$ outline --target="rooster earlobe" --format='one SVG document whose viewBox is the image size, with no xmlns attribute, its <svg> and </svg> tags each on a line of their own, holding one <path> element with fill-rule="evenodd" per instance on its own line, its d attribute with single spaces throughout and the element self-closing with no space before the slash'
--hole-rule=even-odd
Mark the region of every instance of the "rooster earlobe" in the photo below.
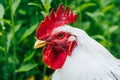
<svg viewBox="0 0 120 80">
<path fill-rule="evenodd" d="M 77 43 L 76 41 L 70 41 L 68 45 L 68 50 L 67 55 L 71 56 L 72 54 L 73 49 L 76 47 Z"/>
</svg>

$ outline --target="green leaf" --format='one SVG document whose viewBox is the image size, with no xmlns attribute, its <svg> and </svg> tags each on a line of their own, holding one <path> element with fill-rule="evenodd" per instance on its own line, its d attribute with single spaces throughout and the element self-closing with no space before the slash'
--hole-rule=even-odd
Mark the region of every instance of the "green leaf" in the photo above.
<svg viewBox="0 0 120 80">
<path fill-rule="evenodd" d="M 52 0 L 41 0 L 41 1 L 43 5 L 47 4 L 51 4 Z"/>
<path fill-rule="evenodd" d="M 33 53 L 29 52 L 28 54 L 25 54 L 24 62 L 26 62 L 32 59 L 35 53 L 35 51 L 31 52 Z"/>
<path fill-rule="evenodd" d="M 10 22 L 10 20 L 5 20 L 7 19 L 0 18 L 0 21 L 2 21 L 9 25 L 11 27 L 12 26 Z"/>
<path fill-rule="evenodd" d="M 45 17 L 48 13 L 44 11 L 41 11 L 41 14 Z"/>
<path fill-rule="evenodd" d="M 43 5 L 45 10 L 41 11 L 41 12 L 44 17 L 48 14 L 51 7 L 51 5 L 50 5 L 52 1 L 53 0 L 41 0 L 41 1 Z"/>
<path fill-rule="evenodd" d="M 0 34 L 1 37 L 3 35 L 1 31 Z"/>
<path fill-rule="evenodd" d="M 12 39 L 12 31 L 10 31 L 7 35 L 7 51 L 9 51 Z M 23 23 L 23 21 L 22 21 L 16 25 L 15 26 L 15 33 L 18 31 Z"/>
<path fill-rule="evenodd" d="M 7 35 L 7 53 L 9 51 L 12 38 L 12 31 L 10 31 Z"/>
<path fill-rule="evenodd" d="M 3 18 L 4 14 L 4 8 L 2 4 L 0 4 L 0 18 Z M 2 25 L 3 26 L 4 25 L 3 21 L 2 23 L 0 19 L 1 26 Z"/>
<path fill-rule="evenodd" d="M 95 39 L 105 40 L 104 36 L 100 35 L 93 35 L 95 36 L 91 36 Z"/>
<path fill-rule="evenodd" d="M 9 56 L 8 58 L 8 62 L 13 65 L 18 64 L 19 63 L 19 59 L 18 58 L 13 56 Z"/>
<path fill-rule="evenodd" d="M 18 12 L 22 15 L 26 15 L 27 11 L 24 9 L 19 9 L 19 11 Z"/>
<path fill-rule="evenodd" d="M 82 11 L 87 8 L 90 7 L 92 7 L 96 5 L 95 3 L 85 3 L 80 6 L 80 10 Z"/>
<path fill-rule="evenodd" d="M 0 4 L 0 18 L 3 18 L 4 12 L 4 8 L 2 4 Z"/>
<path fill-rule="evenodd" d="M 109 33 L 112 33 L 116 31 L 117 29 L 118 31 L 119 26 L 115 26 L 117 25 L 110 27 L 109 29 Z"/>
<path fill-rule="evenodd" d="M 41 0 L 42 4 L 45 5 L 45 0 Z"/>
<path fill-rule="evenodd" d="M 36 3 L 31 2 L 27 4 L 30 5 L 38 7 L 41 9 L 42 9 L 41 5 Z"/>
<path fill-rule="evenodd" d="M 90 28 L 91 23 L 88 21 L 84 22 L 82 25 L 82 29 L 87 30 Z"/>
<path fill-rule="evenodd" d="M 28 63 L 30 64 L 26 64 L 20 67 L 19 69 L 15 70 L 15 73 L 22 72 L 26 72 L 36 67 L 38 64 L 34 63 L 35 64 Z"/>
<path fill-rule="evenodd" d="M 14 16 L 15 12 L 19 5 L 21 0 L 14 0 L 13 5 L 13 14 Z"/>
<path fill-rule="evenodd" d="M 46 10 L 46 12 L 50 12 L 49 11 L 51 7 L 51 5 L 48 4 L 44 5 L 44 6 Z"/>
<path fill-rule="evenodd" d="M 25 31 L 25 32 L 22 36 L 20 40 L 17 42 L 19 43 L 26 38 L 34 32 L 32 31 L 36 31 L 34 30 L 38 27 L 38 23 L 37 23 L 31 27 Z"/>
<path fill-rule="evenodd" d="M 15 27 L 15 32 L 17 32 L 20 28 L 22 25 L 24 21 L 20 21 Z"/>
<path fill-rule="evenodd" d="M 51 5 L 50 5 L 52 1 L 53 0 L 41 0 L 42 3 L 47 13 L 48 13 L 50 8 L 51 8 Z"/>
<path fill-rule="evenodd" d="M 0 50 L 3 51 L 5 51 L 3 47 L 0 46 Z"/>
<path fill-rule="evenodd" d="M 75 12 L 79 13 L 80 12 L 81 12 L 87 8 L 95 6 L 97 4 L 91 3 L 85 3 L 81 5 L 75 9 Z"/>
<path fill-rule="evenodd" d="M 99 23 L 99 17 L 103 17 L 104 15 L 104 14 L 100 12 L 96 12 L 90 13 L 91 12 L 86 12 L 86 14 L 94 20 L 94 21 Z"/>
<path fill-rule="evenodd" d="M 93 38 L 97 40 L 99 40 L 97 41 L 103 45 L 103 46 L 107 47 L 107 41 L 103 35 L 95 35 L 91 37 Z"/>
<path fill-rule="evenodd" d="M 113 9 L 114 5 L 109 5 L 107 6 L 102 9 L 102 13 L 105 13 L 110 10 Z"/>
<path fill-rule="evenodd" d="M 95 0 L 99 2 L 100 7 L 102 7 L 102 8 L 108 5 L 109 4 L 114 3 L 114 0 L 105 0 L 107 1 L 103 0 Z"/>
</svg>

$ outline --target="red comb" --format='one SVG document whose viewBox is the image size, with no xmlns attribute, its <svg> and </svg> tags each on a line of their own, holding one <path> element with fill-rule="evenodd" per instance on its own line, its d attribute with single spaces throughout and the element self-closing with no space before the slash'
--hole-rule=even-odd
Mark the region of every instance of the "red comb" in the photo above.
<svg viewBox="0 0 120 80">
<path fill-rule="evenodd" d="M 50 13 L 50 17 L 46 16 L 47 17 L 43 20 L 45 21 L 42 21 L 36 32 L 36 34 L 37 38 L 41 40 L 47 38 L 49 35 L 50 37 L 50 35 L 55 28 L 62 26 L 66 24 L 69 24 L 76 21 L 77 19 L 77 15 L 72 13 L 74 12 L 72 11 L 71 11 L 69 7 L 66 7 L 66 9 L 64 12 L 63 9 L 64 8 L 62 4 L 60 4 L 55 14 L 54 13 L 54 9 L 52 9 Z"/>
</svg>

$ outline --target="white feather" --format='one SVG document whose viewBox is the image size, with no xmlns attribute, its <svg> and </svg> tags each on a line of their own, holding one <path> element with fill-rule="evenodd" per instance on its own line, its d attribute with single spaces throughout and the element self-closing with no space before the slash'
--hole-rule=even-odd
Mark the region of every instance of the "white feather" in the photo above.
<svg viewBox="0 0 120 80">
<path fill-rule="evenodd" d="M 64 27 L 60 27 L 54 30 L 53 34 L 60 31 L 71 32 L 69 33 L 73 34 L 77 36 L 77 45 L 73 51 L 72 54 L 72 56 L 67 56 L 67 58 L 62 68 L 55 71 L 55 74 L 54 72 L 52 80 L 120 80 L 120 61 L 113 57 L 109 51 L 96 41 L 87 35 L 83 30 L 76 28 L 70 27 L 72 26 L 65 25 Z M 71 41 L 74 38 L 70 38 Z"/>
</svg>

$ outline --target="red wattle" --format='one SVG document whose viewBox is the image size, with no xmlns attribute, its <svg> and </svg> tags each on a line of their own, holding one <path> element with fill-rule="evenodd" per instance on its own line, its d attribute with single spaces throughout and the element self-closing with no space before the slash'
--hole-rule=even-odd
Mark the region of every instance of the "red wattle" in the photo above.
<svg viewBox="0 0 120 80">
<path fill-rule="evenodd" d="M 62 67 L 66 59 L 67 55 L 65 51 L 61 48 L 57 47 L 55 47 L 48 45 L 45 49 L 44 47 L 43 54 L 43 61 L 46 62 L 44 63 L 50 67 L 50 68 L 56 70 L 54 69 L 58 69 Z"/>
</svg>

